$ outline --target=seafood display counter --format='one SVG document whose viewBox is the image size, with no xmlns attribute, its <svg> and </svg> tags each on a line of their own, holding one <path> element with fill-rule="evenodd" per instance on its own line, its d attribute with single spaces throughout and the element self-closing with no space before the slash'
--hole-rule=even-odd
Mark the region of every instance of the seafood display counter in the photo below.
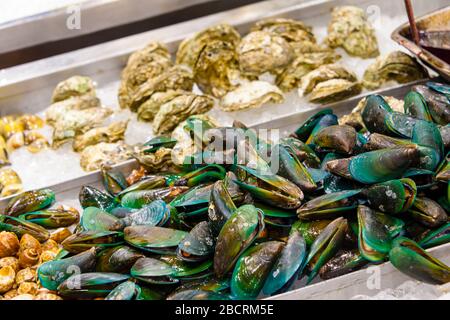
<svg viewBox="0 0 450 320">
<path fill-rule="evenodd" d="M 430 285 L 444 285 L 450 281 L 449 255 L 450 161 L 450 87 L 432 72 L 392 43 L 385 27 L 403 17 L 398 2 L 371 7 L 371 1 L 267 1 L 56 57 L 6 70 L 0 92 L 1 112 L 0 177 L 2 189 L 0 224 L 0 281 L 3 298 L 35 298 L 44 293 L 46 298 L 166 299 L 230 299 L 331 297 L 372 294 L 364 273 L 375 272 L 383 285 L 374 284 L 378 291 L 386 288 L 385 279 L 396 278 L 390 285 L 399 285 L 404 275 Z M 25 268 L 33 274 L 27 284 L 18 283 L 14 275 Z M 71 286 L 73 265 L 81 271 L 78 287 Z"/>
</svg>

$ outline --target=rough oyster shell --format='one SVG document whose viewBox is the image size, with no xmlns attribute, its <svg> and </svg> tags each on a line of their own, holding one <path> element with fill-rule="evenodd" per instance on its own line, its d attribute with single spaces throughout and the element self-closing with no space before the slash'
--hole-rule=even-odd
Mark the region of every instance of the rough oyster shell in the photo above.
<svg viewBox="0 0 450 320">
<path fill-rule="evenodd" d="M 301 80 L 301 86 L 299 90 L 299 95 L 305 95 L 310 93 L 319 83 L 333 79 L 340 79 L 347 80 L 353 82 L 357 81 L 357 77 L 354 73 L 349 71 L 344 67 L 338 64 L 330 64 L 326 65 L 323 65 L 305 75 Z"/>
<path fill-rule="evenodd" d="M 73 151 L 80 152 L 87 147 L 93 145 L 103 142 L 113 143 L 124 139 L 124 135 L 128 125 L 128 121 L 120 121 L 111 124 L 108 126 L 98 128 L 94 128 L 88 131 L 83 134 L 76 137 L 73 142 Z"/>
<path fill-rule="evenodd" d="M 360 8 L 352 6 L 343 6 L 339 7 L 335 7 L 331 14 L 331 20 L 328 26 L 328 34 L 326 39 L 326 43 L 333 48 L 341 46 L 345 49 L 348 54 L 365 58 L 371 58 L 379 55 L 378 45 L 374 30 L 367 20 L 367 18 L 364 11 Z"/>
<path fill-rule="evenodd" d="M 263 20 L 259 21 L 251 28 L 251 32 L 258 31 L 264 31 L 271 32 L 283 37 L 286 41 L 291 42 L 300 42 L 309 41 L 315 43 L 316 41 L 311 27 L 306 25 L 302 22 L 297 20 L 282 18 L 270 18 Z"/>
<path fill-rule="evenodd" d="M 315 86 L 311 93 L 309 97 L 309 101 L 315 103 L 328 103 L 338 101 L 358 94 L 361 92 L 362 88 L 361 84 L 357 82 L 351 81 L 344 79 L 332 79 L 320 83 Z"/>
<path fill-rule="evenodd" d="M 173 162 L 172 157 L 172 149 L 163 147 L 157 150 L 156 152 L 152 153 L 144 153 L 139 151 L 134 153 L 133 155 L 139 163 L 139 164 L 145 168 L 147 173 L 173 172 L 178 170 L 177 169 Z"/>
<path fill-rule="evenodd" d="M 142 49 L 135 52 L 129 57 L 127 65 L 122 72 L 122 78 L 119 90 L 119 103 L 122 108 L 127 108 L 130 106 L 132 97 L 134 96 L 139 87 L 149 79 L 158 76 L 173 65 L 170 55 L 167 48 L 164 44 L 157 42 L 152 42 Z"/>
<path fill-rule="evenodd" d="M 145 83 L 141 85 L 132 99 L 130 107 L 131 111 L 135 111 L 151 97 L 154 93 L 167 91 L 170 90 L 182 90 L 191 91 L 194 83 L 192 71 L 187 67 L 183 65 L 175 65 L 160 75 L 154 78 L 148 79 Z"/>
<path fill-rule="evenodd" d="M 137 114 L 138 119 L 142 121 L 152 121 L 162 105 L 178 96 L 183 95 L 186 91 L 175 90 L 169 90 L 164 92 L 157 92 L 150 96 L 148 100 L 143 103 L 139 108 Z"/>
<path fill-rule="evenodd" d="M 81 167 L 86 171 L 90 171 L 99 170 L 102 165 L 106 165 L 111 166 L 120 163 L 129 159 L 132 157 L 132 152 L 131 148 L 122 141 L 115 143 L 108 143 L 102 142 L 98 144 L 91 146 L 86 147 L 81 153 L 80 162 Z"/>
<path fill-rule="evenodd" d="M 77 96 L 73 97 L 54 103 L 47 108 L 45 112 L 46 122 L 50 125 L 54 125 L 56 121 L 60 118 L 64 116 L 68 111 L 73 110 L 80 110 L 92 108 L 99 107 L 101 106 L 101 102 L 97 97 L 89 95 L 84 95 L 82 96 Z"/>
<path fill-rule="evenodd" d="M 181 122 L 185 120 L 191 115 L 200 114 L 207 112 L 214 106 L 214 100 L 210 97 L 206 95 L 199 95 L 189 92 L 185 92 L 184 94 L 176 96 L 172 99 L 162 105 L 155 116 L 153 123 L 153 130 L 155 134 L 163 134 L 171 131 Z"/>
<path fill-rule="evenodd" d="M 284 99 L 282 91 L 276 86 L 264 81 L 253 81 L 243 84 L 233 91 L 226 94 L 222 99 L 220 104 L 220 108 L 225 111 L 233 111 L 251 108 L 258 108 L 266 102 L 281 103 Z"/>
<path fill-rule="evenodd" d="M 393 80 L 399 83 L 405 83 L 428 77 L 427 71 L 411 56 L 401 51 L 394 51 L 385 56 L 378 57 L 375 62 L 368 67 L 365 72 L 363 78 L 363 86 L 371 90 L 379 88 L 384 83 L 388 81 Z"/>
<path fill-rule="evenodd" d="M 64 116 L 59 118 L 54 125 L 53 140 L 53 147 L 57 148 L 68 140 L 93 128 L 100 125 L 107 117 L 113 113 L 111 109 L 107 108 L 88 108 L 90 109 L 76 110 L 70 110 L 65 113 Z"/>
<path fill-rule="evenodd" d="M 22 182 L 18 174 L 12 169 L 8 167 L 6 168 L 2 168 L 0 171 L 0 180 L 1 192 L 0 196 L 2 197 L 6 197 L 20 192 L 23 190 Z"/>
<path fill-rule="evenodd" d="M 95 85 L 92 79 L 88 77 L 82 76 L 73 76 L 57 84 L 56 88 L 54 90 L 52 97 L 52 103 L 64 100 L 69 98 L 78 96 L 87 95 L 95 97 L 96 94 L 95 89 Z"/>
<path fill-rule="evenodd" d="M 276 83 L 278 87 L 284 91 L 289 91 L 299 86 L 300 84 L 301 78 L 313 70 L 323 65 L 334 63 L 342 57 L 339 54 L 335 53 L 334 50 L 327 47 L 321 46 L 315 44 L 308 46 L 309 50 L 302 49 L 306 52 L 299 53 L 296 57 L 276 78 Z"/>
<path fill-rule="evenodd" d="M 283 68 L 289 64 L 293 58 L 293 49 L 284 38 L 273 33 L 262 31 L 256 31 L 250 33 L 243 38 L 237 49 L 238 57 L 240 68 L 243 73 L 248 75 L 257 76 L 263 73 L 268 72 L 276 73 L 278 68 L 279 69 Z"/>
</svg>

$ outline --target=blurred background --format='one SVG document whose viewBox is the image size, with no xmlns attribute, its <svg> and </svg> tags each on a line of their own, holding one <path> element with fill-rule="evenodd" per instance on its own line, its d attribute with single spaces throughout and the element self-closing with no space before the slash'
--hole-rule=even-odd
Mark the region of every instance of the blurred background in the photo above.
<svg viewBox="0 0 450 320">
<path fill-rule="evenodd" d="M 230 9 L 256 2 L 261 0 L 18 0 L 10 1 L 2 0 L 0 4 L 0 38 L 2 42 L 0 49 L 0 69 L 70 51 L 134 34 Z M 295 2 L 305 2 L 308 0 L 298 0 Z"/>
</svg>

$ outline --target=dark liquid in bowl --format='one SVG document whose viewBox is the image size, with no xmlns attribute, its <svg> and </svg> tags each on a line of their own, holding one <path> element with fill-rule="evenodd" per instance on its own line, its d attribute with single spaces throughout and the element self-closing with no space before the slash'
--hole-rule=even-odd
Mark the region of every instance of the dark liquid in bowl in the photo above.
<svg viewBox="0 0 450 320">
<path fill-rule="evenodd" d="M 426 46 L 422 46 L 423 48 L 431 53 L 445 62 L 449 64 L 450 64 L 450 50 L 446 49 L 431 47 Z"/>
</svg>

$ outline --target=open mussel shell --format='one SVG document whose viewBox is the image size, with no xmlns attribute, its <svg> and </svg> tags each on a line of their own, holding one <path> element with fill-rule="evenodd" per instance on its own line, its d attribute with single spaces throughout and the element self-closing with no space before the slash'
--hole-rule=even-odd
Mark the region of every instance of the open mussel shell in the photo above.
<svg viewBox="0 0 450 320">
<path fill-rule="evenodd" d="M 79 213 L 76 209 L 72 208 L 66 208 L 60 205 L 60 207 L 48 209 L 25 213 L 20 215 L 19 218 L 42 226 L 46 228 L 55 228 L 68 227 L 78 222 L 79 220 Z"/>
<path fill-rule="evenodd" d="M 238 259 L 231 278 L 231 293 L 233 298 L 242 299 L 253 299 L 257 297 L 262 289 L 267 278 L 278 258 L 284 246 L 284 243 L 279 241 L 268 241 L 254 246 L 245 251 L 242 256 Z"/>
<path fill-rule="evenodd" d="M 430 255 L 425 251 L 416 243 L 408 238 L 401 237 L 394 240 L 392 244 L 392 248 L 389 253 L 390 262 L 400 271 L 417 280 L 432 284 L 444 284 L 450 281 L 450 267 Z"/>
<path fill-rule="evenodd" d="M 279 169 L 278 174 L 283 177 L 293 182 L 302 190 L 306 192 L 311 192 L 317 189 L 317 186 L 307 169 L 300 161 L 295 154 L 291 147 L 287 145 L 277 144 L 272 151 L 272 154 L 278 154 L 279 158 Z"/>
<path fill-rule="evenodd" d="M 368 262 L 360 253 L 356 248 L 352 250 L 343 250 L 337 253 L 336 256 L 331 259 L 325 264 L 320 268 L 319 275 L 321 279 L 325 280 L 337 277 L 358 270 L 367 264 Z"/>
<path fill-rule="evenodd" d="M 445 210 L 435 201 L 431 199 L 424 197 L 416 197 L 412 207 L 408 212 L 414 220 L 415 220 L 430 228 L 435 228 L 447 222 L 448 216 Z"/>
<path fill-rule="evenodd" d="M 256 198 L 270 205 L 286 209 L 294 209 L 299 207 L 304 197 L 303 193 L 298 186 L 286 179 L 280 176 L 257 170 L 245 166 L 239 165 L 237 167 L 245 172 L 250 177 L 256 181 L 256 185 L 246 183 L 242 181 L 236 181 L 240 188 L 248 192 Z"/>
<path fill-rule="evenodd" d="M 95 207 L 108 212 L 115 208 L 118 204 L 112 196 L 93 187 L 89 186 L 83 186 L 80 191 L 79 196 L 79 202 L 83 208 L 91 207 Z"/>
<path fill-rule="evenodd" d="M 100 209 L 95 207 L 88 207 L 83 210 L 83 214 L 81 219 L 80 224 L 85 231 L 114 231 L 113 227 L 120 219 Z"/>
<path fill-rule="evenodd" d="M 135 225 L 163 226 L 169 221 L 170 217 L 170 209 L 168 205 L 162 200 L 155 200 L 149 204 L 133 212 L 122 218 L 117 220 L 113 225 L 111 230 L 123 230 L 125 227 Z"/>
<path fill-rule="evenodd" d="M 273 266 L 272 269 L 268 275 L 263 288 L 263 294 L 270 295 L 287 291 L 297 278 L 297 277 L 303 270 L 304 264 L 307 254 L 306 243 L 299 231 L 293 229 L 285 245 L 282 250 L 278 259 Z"/>
<path fill-rule="evenodd" d="M 133 264 L 140 258 L 145 256 L 135 249 L 125 245 L 119 245 L 111 248 L 107 248 L 98 253 L 97 257 L 96 270 L 98 272 L 128 273 Z"/>
<path fill-rule="evenodd" d="M 323 195 L 315 198 L 302 205 L 297 211 L 298 216 L 300 220 L 318 220 L 334 218 L 341 215 L 345 212 L 356 208 L 357 204 L 353 197 L 360 193 L 362 189 L 356 189 L 354 190 L 347 190 Z"/>
<path fill-rule="evenodd" d="M 92 247 L 110 247 L 120 245 L 123 241 L 123 233 L 119 232 L 109 231 L 82 231 L 74 234 L 65 239 L 61 244 L 64 249 L 72 253 L 78 253 L 86 250 Z"/>
<path fill-rule="evenodd" d="M 166 202 L 169 202 L 179 195 L 188 190 L 188 187 L 170 187 L 162 188 L 147 190 L 141 190 L 128 192 L 123 195 L 121 199 L 121 206 L 129 208 L 139 209 L 146 205 L 147 205 L 156 200 L 162 200 Z"/>
<path fill-rule="evenodd" d="M 0 231 L 9 231 L 15 233 L 20 239 L 23 235 L 28 234 L 32 236 L 40 242 L 44 242 L 50 238 L 50 234 L 48 230 L 37 224 L 21 219 L 12 216 L 0 215 Z"/>
<path fill-rule="evenodd" d="M 310 117 L 295 131 L 295 136 L 299 139 L 304 142 L 309 138 L 314 128 L 323 116 L 328 115 L 332 115 L 333 113 L 332 109 L 327 108 L 322 110 L 321 110 Z"/>
<path fill-rule="evenodd" d="M 123 282 L 127 281 L 130 277 L 128 275 L 113 273 L 99 273 L 94 272 L 90 273 L 74 274 L 58 286 L 57 290 L 59 295 L 66 298 L 89 298 L 104 297 L 108 295 L 112 289 Z"/>
<path fill-rule="evenodd" d="M 406 178 L 388 181 L 373 185 L 362 191 L 362 193 L 366 198 L 370 207 L 377 210 L 391 214 L 396 214 L 407 211 L 413 204 L 416 198 L 417 190 L 415 182 L 413 180 Z"/>
<path fill-rule="evenodd" d="M 108 193 L 114 196 L 118 194 L 129 186 L 124 175 L 120 172 L 116 171 L 112 171 L 110 167 L 106 166 L 102 166 L 101 168 L 101 172 L 102 182 L 105 189 Z"/>
<path fill-rule="evenodd" d="M 173 277 L 174 270 L 170 264 L 154 258 L 144 257 L 137 260 L 132 267 L 130 271 L 131 276 L 146 283 L 153 284 L 173 284 L 178 283 L 179 280 Z"/>
<path fill-rule="evenodd" d="M 124 240 L 131 245 L 143 250 L 161 254 L 169 253 L 174 254 L 176 249 L 181 241 L 185 238 L 188 233 L 184 231 L 168 228 L 144 225 L 128 226 L 124 230 Z"/>
<path fill-rule="evenodd" d="M 386 256 L 390 251 L 392 238 L 386 226 L 370 208 L 360 205 L 358 208 L 358 244 L 359 250 L 362 256 L 369 261 L 378 262 L 383 261 Z"/>
<path fill-rule="evenodd" d="M 347 220 L 341 217 L 339 217 L 326 226 L 315 240 L 311 246 L 306 262 L 309 273 L 308 279 L 308 283 L 312 281 L 319 271 L 321 267 L 331 259 L 339 250 L 344 240 L 348 227 Z"/>
<path fill-rule="evenodd" d="M 140 288 L 135 282 L 131 281 L 127 281 L 120 284 L 111 291 L 105 298 L 105 300 L 132 300 L 138 296 L 140 292 Z"/>
<path fill-rule="evenodd" d="M 191 217 L 201 216 L 205 215 L 208 211 L 208 204 L 210 200 L 213 185 L 201 185 L 190 189 L 186 192 L 175 197 L 169 204 L 172 209 L 175 209 L 174 213 L 176 214 L 174 218 L 179 218 L 183 219 Z"/>
<path fill-rule="evenodd" d="M 4 214 L 17 217 L 19 215 L 25 213 L 39 210 L 47 207 L 51 205 L 55 200 L 55 193 L 50 189 L 43 189 L 39 190 L 36 190 L 24 192 L 15 197 L 10 200 L 6 209 Z"/>
<path fill-rule="evenodd" d="M 208 212 L 208 218 L 210 227 L 213 234 L 216 237 L 219 233 L 225 223 L 237 208 L 233 201 L 231 196 L 227 189 L 223 180 L 218 180 L 220 181 L 215 182 L 211 192 L 209 203 Z"/>
<path fill-rule="evenodd" d="M 214 252 L 214 245 L 215 243 L 213 234 L 209 224 L 207 221 L 202 221 L 195 226 L 178 245 L 177 256 L 181 259 L 188 262 L 194 262 L 203 261 L 209 258 Z"/>
<path fill-rule="evenodd" d="M 88 250 L 67 258 L 48 261 L 39 266 L 37 273 L 40 282 L 43 287 L 49 290 L 56 290 L 59 285 L 77 271 L 84 273 L 93 271 L 96 263 L 96 252 L 94 248 Z"/>
<path fill-rule="evenodd" d="M 299 160 L 305 164 L 309 168 L 318 168 L 320 165 L 320 158 L 316 155 L 314 151 L 311 147 L 300 140 L 293 137 L 288 137 L 280 139 L 280 144 L 282 144 L 290 147 L 290 150 L 292 150 Z"/>
<path fill-rule="evenodd" d="M 212 291 L 207 290 L 195 289 L 187 289 L 189 290 L 185 290 L 179 291 L 167 297 L 167 300 L 194 300 L 192 301 L 199 300 L 228 300 L 230 299 L 228 295 L 223 294 Z"/>
<path fill-rule="evenodd" d="M 224 277 L 233 267 L 239 257 L 252 243 L 256 238 L 264 229 L 264 218 L 262 212 L 252 205 L 243 205 L 237 209 L 225 223 L 218 236 L 216 243 L 214 258 L 214 269 L 215 275 L 219 278 Z"/>
<path fill-rule="evenodd" d="M 438 228 L 433 230 L 427 230 L 426 232 L 421 238 L 418 243 L 422 248 L 428 248 L 443 244 L 450 242 L 450 222 L 447 222 Z"/>
</svg>

